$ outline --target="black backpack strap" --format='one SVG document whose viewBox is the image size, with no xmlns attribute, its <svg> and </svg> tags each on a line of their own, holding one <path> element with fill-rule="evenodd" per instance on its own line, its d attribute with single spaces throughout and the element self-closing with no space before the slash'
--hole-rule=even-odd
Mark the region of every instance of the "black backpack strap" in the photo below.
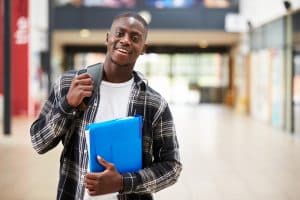
<svg viewBox="0 0 300 200">
<path fill-rule="evenodd" d="M 94 83 L 93 86 L 93 93 L 91 97 L 87 97 L 83 99 L 83 101 L 79 106 L 79 110 L 84 111 L 90 103 L 92 98 L 93 99 L 94 99 L 96 95 L 96 92 L 94 91 L 97 91 L 100 85 L 101 80 L 102 82 L 103 70 L 103 64 L 101 63 L 98 63 L 91 65 L 87 67 L 84 69 L 78 71 L 78 74 L 85 73 L 86 73 L 90 74 L 92 78 Z"/>
<path fill-rule="evenodd" d="M 98 88 L 100 84 L 101 80 L 102 82 L 103 70 L 103 64 L 101 63 L 97 63 L 92 65 L 91 65 L 86 68 L 87 69 L 87 73 L 91 75 L 94 82 L 94 90 Z"/>
</svg>

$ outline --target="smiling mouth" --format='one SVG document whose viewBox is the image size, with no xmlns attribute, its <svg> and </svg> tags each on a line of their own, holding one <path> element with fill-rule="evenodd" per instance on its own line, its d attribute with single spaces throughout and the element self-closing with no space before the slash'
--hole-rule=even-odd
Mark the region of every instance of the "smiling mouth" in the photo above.
<svg viewBox="0 0 300 200">
<path fill-rule="evenodd" d="M 120 48 L 117 48 L 116 50 L 121 53 L 124 54 L 130 54 L 129 50 L 124 49 Z"/>
</svg>

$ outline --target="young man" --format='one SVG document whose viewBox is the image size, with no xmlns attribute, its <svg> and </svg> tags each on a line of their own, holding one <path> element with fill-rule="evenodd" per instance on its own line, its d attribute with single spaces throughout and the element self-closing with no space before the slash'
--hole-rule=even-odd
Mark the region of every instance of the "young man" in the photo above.
<svg viewBox="0 0 300 200">
<path fill-rule="evenodd" d="M 54 85 L 49 97 L 38 118 L 32 125 L 30 132 L 33 146 L 38 153 L 42 154 L 53 148 L 61 141 L 64 146 L 60 161 L 60 175 L 58 188 L 57 199 L 102 199 L 147 200 L 153 199 L 152 194 L 173 184 L 177 181 L 182 168 L 179 158 L 178 144 L 171 112 L 166 101 L 143 81 L 139 74 L 133 70 L 137 58 L 145 52 L 148 26 L 142 17 L 134 13 L 124 13 L 114 18 L 110 30 L 106 36 L 107 53 L 103 66 L 103 78 L 99 87 L 94 90 L 92 77 L 86 73 L 78 75 L 75 71 L 68 72 L 61 76 Z M 86 140 L 84 131 L 87 124 L 97 121 L 102 121 L 122 117 L 135 115 L 139 114 L 143 116 L 142 144 L 143 170 L 121 174 L 115 169 L 113 163 L 109 163 L 102 158 L 98 158 L 98 162 L 105 167 L 105 171 L 100 173 L 87 173 L 88 159 Z M 79 108 L 85 97 L 93 97 L 83 111 Z M 92 95 L 94 91 L 96 95 Z"/>
</svg>

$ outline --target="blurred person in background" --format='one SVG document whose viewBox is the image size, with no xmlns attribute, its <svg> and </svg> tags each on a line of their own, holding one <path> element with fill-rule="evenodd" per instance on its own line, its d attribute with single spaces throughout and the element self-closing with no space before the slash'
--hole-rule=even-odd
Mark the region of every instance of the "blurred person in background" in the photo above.
<svg viewBox="0 0 300 200">
<path fill-rule="evenodd" d="M 136 13 L 124 13 L 114 18 L 110 30 L 106 36 L 107 53 L 103 66 L 103 77 L 99 87 L 94 90 L 92 77 L 86 73 L 78 75 L 76 71 L 69 71 L 62 75 L 54 84 L 49 97 L 44 105 L 38 118 L 32 125 L 30 131 L 33 147 L 38 153 L 42 154 L 56 147 L 61 140 L 64 147 L 60 159 L 60 174 L 57 195 L 57 199 L 102 199 L 149 200 L 153 199 L 152 193 L 159 191 L 175 183 L 179 177 L 182 167 L 179 157 L 179 148 L 174 124 L 169 106 L 162 96 L 150 87 L 140 74 L 133 70 L 138 56 L 145 52 L 148 26 L 144 19 Z M 142 152 L 143 168 L 137 171 L 120 174 L 115 168 L 114 163 L 110 163 L 102 158 L 98 157 L 98 161 L 105 169 L 102 173 L 88 173 L 88 157 L 85 130 L 86 125 L 90 123 L 104 121 L 127 116 L 132 116 L 137 114 L 143 116 L 142 142 L 143 146 Z M 83 99 L 87 97 L 91 98 L 85 109 L 80 109 Z"/>
</svg>

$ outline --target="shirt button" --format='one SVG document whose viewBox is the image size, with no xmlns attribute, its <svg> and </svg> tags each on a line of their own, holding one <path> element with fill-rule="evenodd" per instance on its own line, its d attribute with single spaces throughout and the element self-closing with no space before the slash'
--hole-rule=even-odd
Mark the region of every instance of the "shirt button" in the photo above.
<svg viewBox="0 0 300 200">
<path fill-rule="evenodd" d="M 73 111 L 72 114 L 74 117 L 76 115 L 76 111 Z"/>
</svg>

